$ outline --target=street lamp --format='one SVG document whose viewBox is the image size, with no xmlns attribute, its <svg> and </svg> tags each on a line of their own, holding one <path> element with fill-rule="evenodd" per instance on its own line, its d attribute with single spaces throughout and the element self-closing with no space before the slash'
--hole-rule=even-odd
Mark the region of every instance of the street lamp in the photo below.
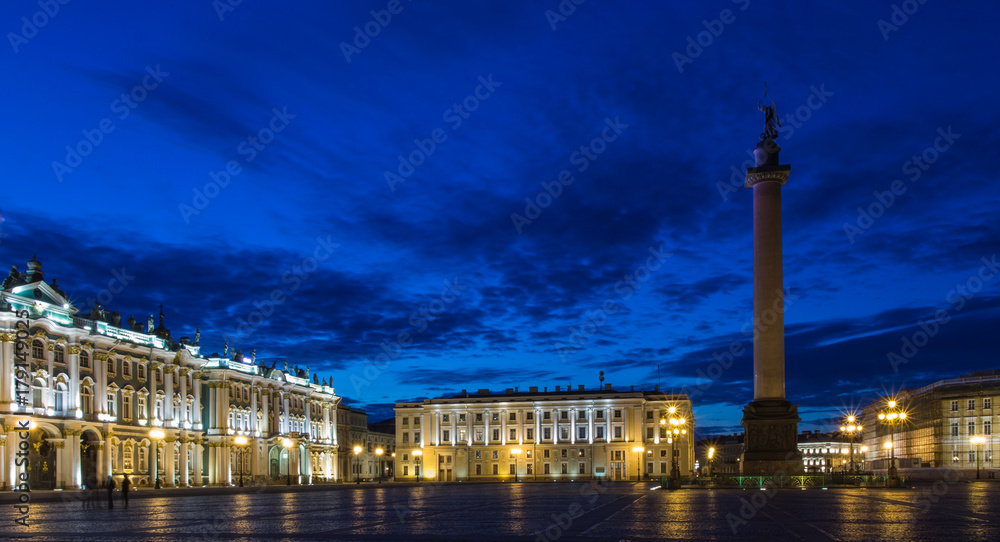
<svg viewBox="0 0 1000 542">
<path fill-rule="evenodd" d="M 241 447 L 237 451 L 237 462 L 239 473 L 239 487 L 244 487 L 242 468 L 243 447 L 248 443 L 248 439 L 244 436 L 241 435 L 234 438 L 234 443 Z"/>
<path fill-rule="evenodd" d="M 381 457 L 385 451 L 381 448 L 378 448 L 374 451 L 377 457 L 377 461 L 379 470 L 379 476 L 378 483 L 382 483 L 382 464 Z"/>
<path fill-rule="evenodd" d="M 293 442 L 287 438 L 282 438 L 282 445 L 285 449 L 286 457 L 286 475 L 287 481 L 286 485 L 291 486 L 291 478 L 290 474 L 291 464 L 291 454 L 290 450 L 293 446 Z"/>
<path fill-rule="evenodd" d="M 713 475 L 712 463 L 714 459 L 715 449 L 714 447 L 710 447 L 708 451 L 708 458 L 709 476 Z"/>
<path fill-rule="evenodd" d="M 391 455 L 392 459 L 392 477 L 394 483 L 396 481 L 395 476 L 395 461 L 396 453 L 392 451 Z"/>
<path fill-rule="evenodd" d="M 676 442 L 681 435 L 686 435 L 686 418 L 673 416 L 676 412 L 676 407 L 671 406 L 668 411 L 672 416 L 667 420 L 661 420 L 661 425 L 665 425 L 668 420 L 671 428 L 668 428 L 668 435 L 671 446 L 671 456 L 672 464 L 671 469 L 670 488 L 675 489 L 680 488 L 680 472 L 677 459 Z"/>
<path fill-rule="evenodd" d="M 518 482 L 518 460 L 519 456 L 522 452 L 522 450 L 518 448 L 515 448 L 510 451 L 515 457 L 515 482 Z"/>
<path fill-rule="evenodd" d="M 418 484 L 420 482 L 421 476 L 419 472 L 417 472 L 422 464 L 422 461 L 419 460 L 423 453 L 421 449 L 417 449 L 412 452 L 414 457 L 418 458 L 417 465 L 415 465 L 415 473 Z"/>
<path fill-rule="evenodd" d="M 856 433 L 860 433 L 863 429 L 862 425 L 858 424 L 856 426 L 856 417 L 853 415 L 848 415 L 846 419 L 846 424 L 842 425 L 840 429 L 842 433 L 847 433 L 849 437 L 850 455 L 850 471 L 854 473 L 854 447 L 853 449 L 854 436 Z"/>
<path fill-rule="evenodd" d="M 642 459 L 641 454 L 645 451 L 643 446 L 636 446 L 631 450 L 637 453 L 637 481 L 641 481 L 641 467 Z"/>
<path fill-rule="evenodd" d="M 890 452 L 890 462 L 888 470 L 889 478 L 894 479 L 897 475 L 897 469 L 895 465 L 894 449 L 895 449 L 894 443 L 896 430 L 897 426 L 905 422 L 907 416 L 901 407 L 897 407 L 897 402 L 894 400 L 888 400 L 886 408 L 879 412 L 878 417 L 881 423 L 888 425 L 891 429 L 890 435 L 891 441 L 890 445 L 886 446 Z"/>
<path fill-rule="evenodd" d="M 361 465 L 359 455 L 362 451 L 362 446 L 356 445 L 353 449 L 355 456 L 356 469 L 355 470 L 356 484 L 360 484 L 360 475 Z"/>
<path fill-rule="evenodd" d="M 971 443 L 976 445 L 976 479 L 979 480 L 980 478 L 980 450 L 981 446 L 985 443 L 985 438 L 982 436 L 974 436 L 969 439 Z"/>
<path fill-rule="evenodd" d="M 153 472 L 155 479 L 155 488 L 158 489 L 162 486 L 158 474 L 157 458 L 158 454 L 158 442 L 165 437 L 165 433 L 162 429 L 154 428 L 148 433 L 153 443 L 152 458 L 153 468 Z"/>
</svg>

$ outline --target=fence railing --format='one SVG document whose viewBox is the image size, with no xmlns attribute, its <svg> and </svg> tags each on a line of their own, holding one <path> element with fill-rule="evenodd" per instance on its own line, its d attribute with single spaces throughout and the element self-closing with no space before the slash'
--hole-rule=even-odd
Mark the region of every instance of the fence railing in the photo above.
<svg viewBox="0 0 1000 542">
<path fill-rule="evenodd" d="M 775 487 L 783 488 L 806 487 L 829 487 L 833 486 L 858 487 L 877 487 L 890 485 L 890 477 L 874 475 L 852 475 L 835 474 L 831 475 L 767 476 L 756 475 L 704 476 L 691 480 L 689 485 L 746 488 Z M 909 476 L 897 477 L 903 486 L 909 484 Z"/>
</svg>

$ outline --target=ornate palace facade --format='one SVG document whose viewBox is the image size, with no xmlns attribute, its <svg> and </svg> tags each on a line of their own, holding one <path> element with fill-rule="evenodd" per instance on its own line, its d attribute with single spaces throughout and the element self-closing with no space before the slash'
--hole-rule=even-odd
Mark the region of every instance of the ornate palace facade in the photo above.
<svg viewBox="0 0 1000 542">
<path fill-rule="evenodd" d="M 92 487 L 112 476 L 131 475 L 133 482 L 144 486 L 158 480 L 164 486 L 228 485 L 242 478 L 256 482 L 277 480 L 300 483 L 338 480 L 336 409 L 340 399 L 329 384 L 308 379 L 308 370 L 268 367 L 240 354 L 201 355 L 198 336 L 173 340 L 161 310 L 156 328 L 151 315 L 145 326 L 131 318 L 123 325 L 120 316 L 96 306 L 82 315 L 54 282 L 44 281 L 40 263 L 33 258 L 24 274 L 13 268 L 0 289 L 0 421 L 4 430 L 0 435 L 0 486 L 10 488 L 27 476 L 31 489 Z"/>
<path fill-rule="evenodd" d="M 574 390 L 557 386 L 553 392 L 532 387 L 527 393 L 512 389 L 496 395 L 484 389 L 473 395 L 463 392 L 455 397 L 429 399 L 421 402 L 396 404 L 396 443 L 395 472 L 397 480 L 479 480 L 564 479 L 569 480 L 658 478 L 670 475 L 672 450 L 676 452 L 680 474 L 686 476 L 694 469 L 693 416 L 687 395 L 670 395 L 655 391 L 615 391 L 607 384 L 603 389 L 586 390 L 581 386 Z M 672 436 L 672 429 L 678 429 L 677 437 Z"/>
</svg>

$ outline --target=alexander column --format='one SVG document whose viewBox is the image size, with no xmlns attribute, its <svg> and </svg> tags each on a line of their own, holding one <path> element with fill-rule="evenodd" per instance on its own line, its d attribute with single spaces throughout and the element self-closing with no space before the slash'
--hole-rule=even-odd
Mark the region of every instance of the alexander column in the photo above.
<svg viewBox="0 0 1000 542">
<path fill-rule="evenodd" d="M 765 105 L 757 108 L 765 113 L 765 127 L 754 153 L 756 167 L 748 168 L 745 186 L 753 189 L 753 247 L 754 399 L 744 409 L 742 424 L 745 429 L 744 451 L 741 467 L 742 474 L 800 474 L 803 469 L 801 458 L 797 450 L 797 407 L 785 399 L 784 352 L 784 309 L 781 210 L 781 189 L 788 179 L 791 165 L 779 165 L 779 148 L 775 140 L 778 136 L 778 121 L 773 100 L 770 106 L 766 105 L 766 89 L 765 85 Z"/>
</svg>

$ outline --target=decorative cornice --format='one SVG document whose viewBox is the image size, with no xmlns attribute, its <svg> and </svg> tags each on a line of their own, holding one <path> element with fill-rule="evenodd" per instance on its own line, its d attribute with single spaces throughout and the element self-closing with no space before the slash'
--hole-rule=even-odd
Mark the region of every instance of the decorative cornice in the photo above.
<svg viewBox="0 0 1000 542">
<path fill-rule="evenodd" d="M 779 166 L 765 166 L 748 168 L 745 184 L 745 188 L 751 188 L 757 184 L 767 182 L 775 182 L 781 185 L 786 184 L 790 173 L 790 165 L 781 165 Z"/>
<path fill-rule="evenodd" d="M 34 338 L 38 338 L 42 339 L 47 338 L 46 332 L 41 329 L 37 329 L 33 336 Z"/>
<path fill-rule="evenodd" d="M 68 353 L 72 355 L 77 355 L 82 351 L 82 347 L 79 345 L 72 345 L 68 347 Z"/>
<path fill-rule="evenodd" d="M 98 361 L 103 362 L 107 361 L 109 357 L 108 353 L 104 352 L 95 352 L 93 356 L 95 361 Z"/>
<path fill-rule="evenodd" d="M 0 333 L 0 342 L 13 342 L 17 339 L 15 333 Z"/>
<path fill-rule="evenodd" d="M 67 344 L 67 340 L 63 337 L 58 337 L 60 338 L 56 339 L 56 342 L 61 345 L 65 345 Z"/>
</svg>

